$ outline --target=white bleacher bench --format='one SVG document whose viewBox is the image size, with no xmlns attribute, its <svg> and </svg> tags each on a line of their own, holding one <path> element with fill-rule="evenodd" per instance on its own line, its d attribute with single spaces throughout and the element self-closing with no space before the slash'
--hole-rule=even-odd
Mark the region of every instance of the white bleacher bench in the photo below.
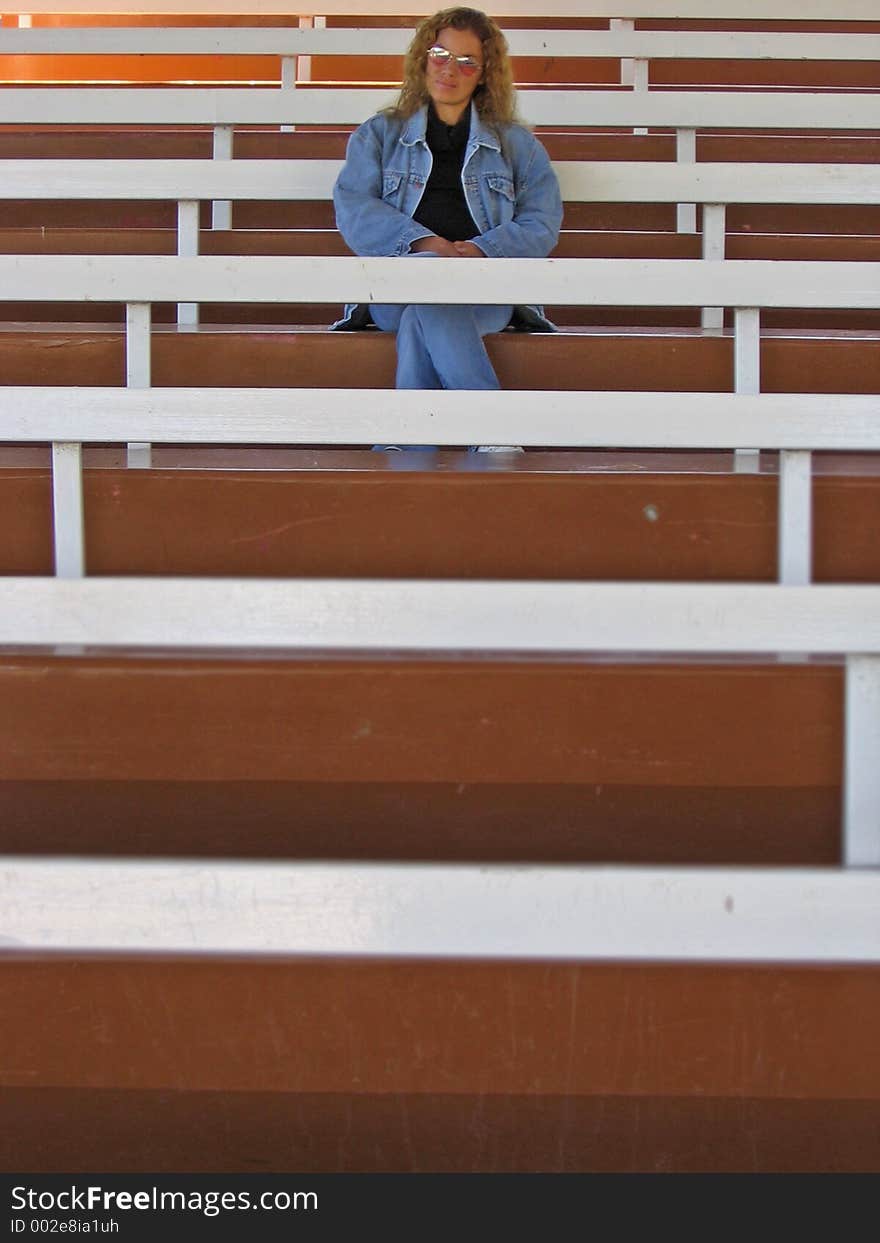
<svg viewBox="0 0 880 1243">
<path fill-rule="evenodd" d="M 81 445 L 94 443 L 175 444 L 211 443 L 257 445 L 411 443 L 464 444 L 470 441 L 587 448 L 746 449 L 756 445 L 781 452 L 778 504 L 778 573 L 782 583 L 808 583 L 811 572 L 811 451 L 880 451 L 880 397 L 869 395 L 770 394 L 510 391 L 501 393 L 385 392 L 378 411 L 375 390 L 56 388 L 25 387 L 3 389 L 5 411 L 0 417 L 0 438 L 14 442 L 53 443 L 53 485 L 56 573 L 67 578 L 86 573 Z"/>
<path fill-rule="evenodd" d="M 667 868 L 408 864 L 332 864 L 129 860 L 39 859 L 11 856 L 0 867 L 0 942 L 5 953 L 74 953 L 264 955 L 454 959 L 826 964 L 877 964 L 880 959 L 880 875 L 867 871 L 820 869 Z"/>
<path fill-rule="evenodd" d="M 284 90 L 277 88 L 217 88 L 196 86 L 155 89 L 140 87 L 9 87 L 0 89 L 0 125 L 285 125 L 356 125 L 393 101 L 396 92 L 387 88 L 336 87 Z M 771 90 L 666 91 L 643 92 L 574 89 L 520 90 L 517 95 L 519 112 L 531 125 L 547 127 L 608 127 L 796 129 L 872 131 L 880 129 L 880 95 L 868 92 L 775 92 Z"/>
<path fill-rule="evenodd" d="M 57 579 L 29 577 L 4 579 L 0 607 L 0 644 L 26 649 L 162 651 L 216 653 L 290 652 L 371 656 L 410 654 L 463 658 L 492 653 L 530 657 L 634 655 L 649 659 L 689 655 L 712 661 L 734 656 L 776 656 L 782 652 L 846 658 L 846 714 L 844 756 L 844 859 L 849 867 L 880 867 L 880 768 L 875 761 L 880 743 L 880 587 L 685 584 L 314 579 L 289 580 L 150 578 Z"/>
<path fill-rule="evenodd" d="M 158 55 L 262 55 L 280 59 L 280 85 L 288 89 L 311 79 L 311 57 L 315 55 L 402 55 L 412 34 L 412 29 L 328 28 L 309 25 L 305 28 L 250 29 L 160 28 L 0 29 L 0 55 Z M 684 59 L 862 62 L 880 60 L 880 34 L 693 31 L 676 32 L 617 29 L 602 31 L 511 29 L 506 35 L 510 51 L 514 57 L 595 57 L 620 59 L 621 79 L 637 90 L 648 90 L 650 60 Z M 693 137 L 681 135 L 682 159 Z M 228 143 L 228 136 L 218 136 L 218 145 Z M 632 27 L 632 22 L 616 24 Z"/>
<path fill-rule="evenodd" d="M 341 160 L 218 160 L 0 159 L 0 198 L 31 201 L 88 200 L 176 201 L 178 205 L 178 253 L 192 255 L 198 253 L 199 202 L 330 200 Z M 687 201 L 703 205 L 703 252 L 705 258 L 723 258 L 726 204 L 852 204 L 880 206 L 880 168 L 875 164 L 703 163 L 691 164 L 638 161 L 556 161 L 554 166 L 565 203 L 679 203 Z"/>
<path fill-rule="evenodd" d="M 254 159 L 226 162 L 202 159 L 39 159 L 0 159 L 0 198 L 46 201 L 63 198 L 92 199 L 108 198 L 149 200 L 230 198 L 280 200 L 329 199 L 343 161 L 318 159 Z M 595 161 L 557 160 L 554 164 L 566 202 L 674 202 L 686 193 L 701 203 L 755 203 L 880 204 L 880 171 L 875 163 L 702 163 L 691 166 L 659 161 Z"/>
<path fill-rule="evenodd" d="M 379 56 L 402 56 L 413 36 L 413 28 L 297 27 L 268 28 L 154 27 L 0 28 L 0 55 L 100 55 L 210 55 L 292 57 L 324 55 Z M 705 31 L 534 29 L 511 28 L 504 31 L 512 57 L 633 59 L 646 62 L 654 59 L 818 61 L 855 62 L 880 60 L 880 34 L 834 32 L 810 33 L 795 31 Z"/>
<path fill-rule="evenodd" d="M 231 156 L 234 127 L 248 125 L 288 128 L 295 125 L 355 126 L 393 101 L 394 91 L 368 88 L 267 89 L 263 88 L 98 88 L 79 86 L 52 88 L 5 88 L 0 91 L 0 125 L 85 125 L 212 126 L 214 158 L 228 160 Z M 880 131 L 880 93 L 853 92 L 695 91 L 523 90 L 517 94 L 521 116 L 537 127 L 588 128 L 671 129 L 676 132 L 677 158 L 682 163 L 694 162 L 698 129 L 819 130 Z M 679 230 L 695 231 L 694 205 L 684 201 L 679 207 Z M 217 227 L 228 227 L 228 208 L 223 207 L 215 220 Z"/>
<path fill-rule="evenodd" d="M 170 200 L 178 202 L 178 255 L 194 256 L 199 250 L 199 202 L 213 201 L 213 227 L 230 227 L 229 205 L 236 201 L 328 200 L 343 162 L 328 160 L 275 161 L 271 160 L 225 161 L 211 160 L 0 160 L 0 198 L 40 201 L 61 199 Z M 555 165 L 564 202 L 656 202 L 703 205 L 702 249 L 704 259 L 724 258 L 726 208 L 727 204 L 880 204 L 880 168 L 873 164 L 667 163 L 558 161 Z M 705 307 L 702 313 L 703 327 L 721 327 L 721 308 Z M 181 304 L 178 313 L 179 323 L 197 323 L 196 304 Z"/>
<path fill-rule="evenodd" d="M 760 307 L 807 307 L 874 309 L 880 307 L 877 264 L 827 262 L 581 259 L 432 261 L 437 277 L 426 285 L 419 263 L 392 259 L 256 257 L 0 256 L 0 300 L 126 303 L 126 386 L 134 391 L 150 389 L 151 303 L 156 302 L 287 302 L 304 298 L 318 302 L 491 303 L 539 302 L 562 305 L 703 306 L 709 301 L 734 308 L 735 396 L 753 397 L 760 392 Z M 30 431 L 15 416 L 18 401 L 26 410 L 28 389 L 6 389 L 3 438 L 52 440 L 56 447 L 56 506 L 60 536 L 58 569 L 61 574 L 81 574 L 86 564 L 82 538 L 79 434 L 71 418 L 70 434 L 50 435 L 40 420 L 54 403 L 69 413 L 63 388 L 46 390 Z M 763 432 L 751 445 L 780 448 L 780 576 L 783 582 L 805 582 L 810 578 L 811 514 L 811 446 L 788 447 L 779 425 L 775 444 Z M 431 414 L 435 394 L 406 395 L 424 419 L 412 419 L 413 443 L 510 443 L 545 445 L 553 439 L 537 414 L 507 421 L 502 411 L 514 411 L 512 394 L 504 393 L 495 419 L 480 420 L 491 407 L 484 393 L 473 397 L 471 430 L 443 425 Z M 816 398 L 821 416 L 840 432 L 837 448 L 872 449 L 874 397 L 837 394 Z M 555 408 L 566 415 L 554 431 L 569 447 L 620 443 L 614 421 L 584 437 L 576 402 L 606 403 L 608 394 L 554 394 Z M 359 428 L 363 443 L 399 443 L 400 425 L 380 414 Z M 331 391 L 289 391 L 291 413 L 298 393 L 309 402 L 319 392 L 329 414 L 341 408 Z M 136 433 L 129 462 L 148 465 L 146 442 Z M 202 389 L 205 414 L 215 407 L 223 390 Z M 299 443 L 313 442 L 320 420 L 301 426 Z M 745 447 L 734 418 L 726 429 L 732 448 Z M 520 407 L 542 410 L 533 393 L 526 395 Z M 335 440 L 329 419 L 319 441 Z M 690 425 L 696 439 L 690 448 L 704 443 L 699 427 Z M 198 439 L 211 440 L 208 419 Z M 505 436 L 483 435 L 505 424 Z M 282 441 L 298 443 L 292 430 Z M 710 410 L 714 395 L 703 395 Z M 353 426 L 344 420 L 346 438 Z"/>
<path fill-rule="evenodd" d="M 816 21 L 873 21 L 878 19 L 874 0 L 763 0 L 757 13 L 755 0 L 588 0 L 553 0 L 537 6 L 535 0 L 499 0 L 491 6 L 494 17 L 552 17 L 630 19 L 646 18 L 667 19 L 740 20 L 809 22 Z M 429 15 L 437 9 L 408 0 L 329 0 L 310 8 L 296 5 L 290 0 L 256 0 L 247 8 L 250 16 L 294 15 L 299 16 L 340 15 L 351 19 L 361 13 L 374 15 L 415 16 Z M 24 0 L 20 7 L 4 10 L 11 13 L 36 14 L 127 14 L 131 12 L 131 0 Z M 169 15 L 216 15 L 241 13 L 241 0 L 140 0 L 137 11 L 142 14 Z"/>
</svg>

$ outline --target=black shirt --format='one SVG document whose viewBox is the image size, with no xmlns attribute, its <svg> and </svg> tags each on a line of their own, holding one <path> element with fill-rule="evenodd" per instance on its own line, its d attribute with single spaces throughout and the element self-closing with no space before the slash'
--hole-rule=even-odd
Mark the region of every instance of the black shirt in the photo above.
<svg viewBox="0 0 880 1243">
<path fill-rule="evenodd" d="M 470 107 L 466 108 L 462 117 L 455 125 L 449 126 L 437 117 L 433 103 L 429 103 L 426 139 L 433 158 L 432 169 L 422 197 L 413 218 L 433 233 L 450 241 L 468 240 L 478 235 L 479 231 L 469 211 L 462 186 L 461 173 L 470 130 Z"/>
</svg>

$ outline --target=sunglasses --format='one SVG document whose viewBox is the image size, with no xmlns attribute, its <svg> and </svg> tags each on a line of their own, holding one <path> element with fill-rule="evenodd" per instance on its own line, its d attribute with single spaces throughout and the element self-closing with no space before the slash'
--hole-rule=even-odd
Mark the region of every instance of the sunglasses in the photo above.
<svg viewBox="0 0 880 1243">
<path fill-rule="evenodd" d="M 447 67 L 454 61 L 463 75 L 472 76 L 480 71 L 482 67 L 481 63 L 473 57 L 465 55 L 459 56 L 454 55 L 446 49 L 439 45 L 433 45 L 427 52 L 428 61 L 433 63 L 437 68 Z"/>
</svg>

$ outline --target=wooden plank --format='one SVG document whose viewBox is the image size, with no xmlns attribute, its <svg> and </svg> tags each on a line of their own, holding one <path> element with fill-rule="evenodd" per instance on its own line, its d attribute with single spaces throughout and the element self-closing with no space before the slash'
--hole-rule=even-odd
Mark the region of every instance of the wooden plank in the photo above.
<svg viewBox="0 0 880 1243">
<path fill-rule="evenodd" d="M 0 94 L 0 124 L 55 125 L 106 124 L 110 117 L 115 125 L 213 125 L 358 124 L 394 100 L 394 89 L 350 88 L 323 88 L 288 90 L 258 88 L 77 88 L 4 88 Z M 532 126 L 636 126 L 756 129 L 880 130 L 880 96 L 868 92 L 678 91 L 522 90 L 517 94 L 520 112 Z"/>
<path fill-rule="evenodd" d="M 211 132 L 206 129 L 115 128 L 108 123 L 92 127 L 57 127 L 30 129 L 0 128 L 0 152 L 4 158 L 164 158 L 202 159 L 211 157 Z M 880 140 L 869 134 L 835 134 L 830 131 L 822 134 L 708 133 L 699 135 L 700 161 L 850 162 L 868 163 L 875 159 Z M 621 158 L 655 161 L 675 159 L 675 137 L 669 133 L 642 135 L 586 130 L 582 132 L 540 129 L 539 136 L 553 159 L 598 161 Z M 275 129 L 237 130 L 234 135 L 234 158 L 343 159 L 350 128 L 341 127 L 334 129 L 301 129 L 288 133 Z"/>
<path fill-rule="evenodd" d="M 239 1171 L 244 1168 L 303 1171 L 699 1171 L 863 1172 L 880 1168 L 876 1120 L 877 1077 L 873 1052 L 880 1034 L 880 994 L 876 969 L 600 964 L 191 960 L 152 961 L 132 955 L 118 959 L 63 958 L 4 962 L 1 1006 L 22 1021 L 4 1025 L 1 1160 L 9 1171 Z M 352 1042 L 352 1030 L 370 1035 Z"/>
<path fill-rule="evenodd" d="M 708 337 L 698 331 L 658 326 L 590 329 L 539 336 L 505 333 L 489 338 L 486 344 L 504 389 L 575 391 L 589 388 L 616 391 L 637 386 L 645 390 L 731 391 L 733 379 L 731 339 L 724 335 Z M 283 309 L 277 325 L 240 327 L 240 320 L 183 334 L 167 324 L 155 326 L 152 343 L 154 383 L 158 386 L 285 386 L 293 375 L 300 384 L 338 388 L 355 370 L 361 385 L 390 391 L 394 385 L 394 339 L 379 333 L 338 334 L 292 327 Z M 5 381 L 21 385 L 123 385 L 124 379 L 123 339 L 118 324 L 107 324 L 109 307 L 87 307 L 99 324 L 10 325 L 0 332 L 0 360 Z M 762 343 L 762 389 L 766 392 L 836 393 L 877 393 L 877 339 L 872 333 L 847 335 L 823 329 L 767 335 Z"/>
<path fill-rule="evenodd" d="M 305 55 L 402 56 L 414 34 L 411 28 L 341 27 L 299 29 L 281 26 L 274 28 L 105 27 L 0 29 L 0 56 L 94 55 L 182 55 L 283 56 Z M 512 29 L 504 31 L 511 57 L 590 57 L 662 59 L 874 61 L 880 59 L 880 34 L 723 31 L 705 31 Z"/>
<path fill-rule="evenodd" d="M 880 874 L 826 869 L 668 869 L 387 864 L 42 860 L 6 857 L 0 877 L 4 940 L 20 951 L 314 955 L 370 957 L 593 961 L 880 963 Z"/>
<path fill-rule="evenodd" d="M 837 866 L 841 860 L 840 789 L 833 779 L 800 786 L 794 770 L 776 785 L 697 786 L 701 758 L 695 750 L 691 785 L 527 781 L 507 782 L 333 781 L 188 780 L 74 778 L 5 782 L 0 788 L 0 841 L 5 854 L 50 855 L 335 859 L 677 865 Z M 745 706 L 742 714 L 748 730 L 755 713 Z M 632 691 L 641 700 L 644 681 Z"/>
<path fill-rule="evenodd" d="M 872 0 L 842 0 L 838 5 L 826 0 L 769 0 L 761 6 L 759 20 L 822 21 L 876 21 L 876 10 Z M 723 0 L 719 3 L 709 3 L 705 0 L 638 0 L 636 16 L 644 18 L 733 19 L 756 20 L 753 0 Z M 553 0 L 550 5 L 541 9 L 540 17 L 634 17 L 634 6 L 630 0 Z M 33 13 L 59 13 L 122 14 L 130 12 L 130 0 L 28 0 L 28 12 Z M 147 0 L 141 7 L 144 14 L 240 14 L 240 0 Z M 369 15 L 426 15 L 434 10 L 413 4 L 412 0 L 376 0 L 369 5 Z M 498 17 L 535 17 L 535 0 L 501 0 L 492 12 Z M 291 0 L 260 0 L 248 10 L 250 16 L 302 14 L 302 9 L 292 9 Z M 328 15 L 357 16 L 359 9 L 353 0 L 322 0 L 321 13 Z"/>
<path fill-rule="evenodd" d="M 880 291 L 875 263 L 674 260 L 544 259 L 471 260 L 463 266 L 452 260 L 432 258 L 432 282 L 425 281 L 421 262 L 404 263 L 392 258 L 297 257 L 55 256 L 0 256 L 0 300 L 128 302 L 289 302 L 308 291 L 307 301 L 498 303 L 538 302 L 584 306 L 701 306 L 705 305 L 866 309 L 880 307 Z"/>
<path fill-rule="evenodd" d="M 731 338 L 678 329 L 603 328 L 536 337 L 507 332 L 487 339 L 487 347 L 503 387 L 510 389 L 602 389 L 612 393 L 635 385 L 646 390 L 731 390 L 733 381 Z M 160 387 L 230 385 L 283 387 L 294 383 L 336 388 L 357 368 L 358 381 L 368 388 L 394 388 L 394 340 L 385 333 L 332 333 L 290 328 L 290 322 L 242 328 L 233 318 L 231 327 L 217 326 L 183 334 L 166 324 L 153 332 L 153 381 Z M 123 338 L 119 325 L 107 324 L 108 308 L 99 305 L 91 309 L 97 324 L 8 326 L 0 334 L 1 375 L 12 385 L 124 385 Z M 769 393 L 878 393 L 878 353 L 874 334 L 800 331 L 763 338 L 762 390 Z"/>
<path fill-rule="evenodd" d="M 731 339 L 677 328 L 659 328 L 653 327 L 556 333 L 538 338 L 508 333 L 489 338 L 487 346 L 503 387 L 510 389 L 573 391 L 591 387 L 614 392 L 637 385 L 644 390 L 730 391 L 733 381 Z M 299 383 L 332 388 L 341 385 L 355 367 L 361 385 L 388 390 L 394 387 L 394 341 L 380 333 L 341 334 L 291 328 L 288 313 L 283 324 L 258 327 L 218 326 L 184 334 L 167 324 L 155 327 L 152 343 L 154 383 L 158 386 L 285 386 L 294 374 Z M 5 381 L 21 385 L 123 385 L 124 379 L 123 339 L 119 326 L 106 323 L 109 307 L 87 307 L 99 324 L 10 325 L 0 332 L 0 358 Z M 877 347 L 873 334 L 841 335 L 830 331 L 768 335 L 763 342 L 762 389 L 766 392 L 877 393 Z"/>
<path fill-rule="evenodd" d="M 89 568 L 95 574 L 291 577 L 310 576 L 540 578 L 691 581 L 772 581 L 775 575 L 776 477 L 770 468 L 750 479 L 731 476 L 729 455 L 548 453 L 527 453 L 500 470 L 469 469 L 475 460 L 456 450 L 439 453 L 432 472 L 396 470 L 386 457 L 362 451 L 172 449 L 155 446 L 153 471 L 138 476 L 109 464 L 84 472 Z M 813 543 L 816 581 L 866 583 L 880 579 L 880 549 L 872 535 L 880 521 L 880 485 L 868 462 L 850 459 L 842 474 L 824 474 L 828 464 L 819 459 L 813 485 L 815 516 Z M 20 465 L 26 450 L 6 451 L 0 503 L 0 573 L 51 574 L 50 487 L 45 451 L 34 450 L 29 465 Z M 542 525 L 550 512 L 557 537 L 548 548 Z"/>
<path fill-rule="evenodd" d="M 697 581 L 773 581 L 777 478 L 770 468 L 749 481 L 729 475 L 729 455 L 542 453 L 526 453 L 500 470 L 471 469 L 475 460 L 454 449 L 437 455 L 434 471 L 395 470 L 386 457 L 355 450 L 176 450 L 155 446 L 153 471 L 140 477 L 108 465 L 84 472 L 90 570 L 93 574 L 279 576 L 455 577 Z M 849 460 L 843 474 L 827 474 L 820 458 L 814 483 L 816 581 L 865 583 L 880 580 L 880 550 L 871 535 L 880 520 L 880 486 L 869 462 Z M 0 505 L 0 572 L 7 575 L 52 573 L 49 475 L 34 449 L 29 466 L 18 465 L 25 451 L 6 451 Z M 549 549 L 541 524 L 548 512 L 558 537 Z M 474 529 L 482 531 L 478 546 L 469 536 Z"/>
<path fill-rule="evenodd" d="M 81 199 L 152 200 L 307 200 L 329 199 L 343 162 L 314 159 L 294 161 L 264 160 L 38 160 L 0 160 L 0 192 L 3 198 L 27 200 Z M 874 164 L 833 164 L 715 163 L 688 164 L 635 161 L 590 162 L 557 160 L 555 166 L 564 202 L 658 202 L 741 203 L 880 204 L 880 172 Z"/>
<path fill-rule="evenodd" d="M 0 616 L 0 642 L 30 646 L 86 643 L 98 647 L 294 649 L 305 651 L 416 652 L 616 652 L 683 654 L 810 652 L 823 655 L 880 652 L 880 588 L 873 586 L 813 586 L 533 583 L 439 580 L 253 580 L 103 579 L 62 580 L 11 578 L 6 581 Z"/>
<path fill-rule="evenodd" d="M 844 394 L 760 394 L 736 393 L 499 391 L 487 393 L 389 391 L 377 411 L 369 389 L 76 388 L 60 405 L 57 387 L 4 387 L 4 408 L 0 415 L 0 437 L 9 441 L 44 442 L 75 434 L 83 444 L 140 440 L 165 443 L 270 444 L 357 444 L 390 443 L 452 445 L 507 442 L 539 446 L 647 448 L 739 448 L 753 446 L 770 449 L 880 450 L 880 396 Z"/>
<path fill-rule="evenodd" d="M 240 789 L 234 817 L 239 855 L 252 855 L 245 841 L 250 823 L 256 854 L 319 856 L 324 834 L 369 858 L 372 845 L 387 859 L 396 842 L 406 858 L 428 859 L 473 851 L 455 825 L 459 803 L 495 857 L 542 859 L 545 830 L 562 857 L 616 860 L 620 835 L 632 830 L 640 846 L 622 848 L 628 860 L 716 860 L 708 824 L 722 819 L 728 796 L 741 812 L 752 796 L 758 805 L 744 815 L 747 861 L 806 860 L 817 847 L 815 797 L 821 794 L 822 862 L 838 861 L 844 682 L 841 665 L 768 661 L 688 662 L 489 658 L 395 659 L 166 654 L 144 655 L 9 654 L 1 672 L 8 712 L 1 723 L 4 808 L 14 804 L 20 782 L 55 785 L 57 818 L 50 837 L 21 838 L 28 821 L 16 822 L 20 853 L 43 853 L 52 839 L 78 855 L 97 839 L 89 826 L 64 815 L 63 791 L 78 802 L 82 783 L 120 782 L 110 807 L 118 854 L 152 854 L 149 821 L 137 810 L 130 833 L 125 804 L 152 783 L 174 783 L 184 819 L 152 828 L 178 857 L 186 840 L 197 854 L 219 854 L 230 827 L 217 791 L 222 784 L 250 783 L 270 789 L 268 800 L 254 796 L 266 819 L 249 820 Z M 508 787 L 524 791 L 524 807 L 504 819 L 491 815 L 491 800 Z M 773 809 L 805 810 L 804 853 L 798 850 L 798 821 L 777 825 L 760 817 Z M 218 834 L 190 802 L 211 786 Z M 678 808 L 699 811 L 698 820 L 675 826 L 674 815 L 662 805 L 668 791 Z M 353 810 L 344 790 L 376 785 L 379 798 L 364 793 L 366 811 Z M 727 858 L 737 858 L 736 823 L 728 806 L 725 830 Z M 16 820 L 3 821 L 4 850 L 13 849 Z M 549 815 L 539 830 L 526 812 L 543 806 Z M 406 811 L 433 808 L 423 828 Z M 301 814 L 292 802 L 298 788 L 306 793 Z M 284 812 L 294 836 L 283 845 Z M 633 798 L 618 805 L 616 791 Z"/>
</svg>

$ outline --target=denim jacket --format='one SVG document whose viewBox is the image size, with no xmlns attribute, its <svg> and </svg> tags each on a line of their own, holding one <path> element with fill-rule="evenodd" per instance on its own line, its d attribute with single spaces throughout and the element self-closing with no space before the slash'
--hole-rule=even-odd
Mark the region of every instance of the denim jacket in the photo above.
<svg viewBox="0 0 880 1243">
<path fill-rule="evenodd" d="M 428 181 L 433 158 L 426 141 L 427 107 L 402 120 L 378 112 L 350 136 L 345 164 L 336 181 L 333 194 L 337 226 L 349 248 L 358 256 L 404 256 L 416 240 L 431 235 L 431 230 L 412 219 Z M 563 216 L 559 184 L 545 149 L 530 131 L 516 124 L 495 129 L 482 122 L 472 102 L 470 134 L 463 162 L 462 182 L 467 205 L 480 233 L 470 240 L 489 257 L 546 257 L 556 244 Z M 515 307 L 514 324 L 536 331 L 554 331 L 540 306 Z M 353 329 L 369 323 L 364 309 L 349 304 L 333 329 Z"/>
</svg>

